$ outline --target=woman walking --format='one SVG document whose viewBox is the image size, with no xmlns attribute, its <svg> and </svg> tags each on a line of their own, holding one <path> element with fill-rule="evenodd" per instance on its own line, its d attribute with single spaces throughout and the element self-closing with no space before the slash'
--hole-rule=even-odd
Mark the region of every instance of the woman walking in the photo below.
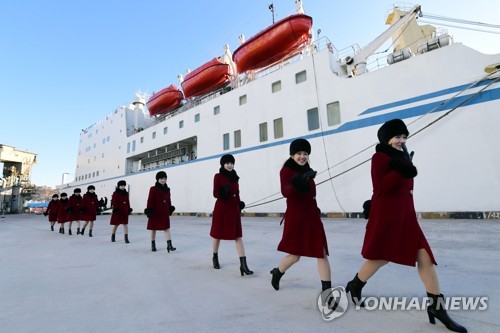
<svg viewBox="0 0 500 333">
<path fill-rule="evenodd" d="M 240 270 L 241 276 L 254 274 L 247 265 L 242 234 L 241 211 L 244 207 L 244 203 L 240 201 L 239 192 L 239 185 L 238 183 L 239 177 L 234 169 L 235 159 L 231 154 L 221 156 L 219 173 L 215 174 L 214 179 L 213 196 L 217 199 L 215 205 L 213 213 L 210 235 L 213 239 L 212 243 L 213 255 L 212 261 L 214 269 L 220 269 L 218 254 L 220 240 L 234 240 L 236 245 L 236 249 L 240 259 Z"/>
<path fill-rule="evenodd" d="M 99 202 L 98 197 L 95 192 L 95 186 L 91 185 L 87 187 L 87 192 L 83 196 L 83 211 L 82 218 L 85 222 L 81 231 L 81 235 L 84 235 L 86 226 L 90 224 L 89 231 L 89 237 L 93 237 L 92 230 L 93 232 L 94 221 L 96 220 L 96 216 L 99 209 Z"/>
<path fill-rule="evenodd" d="M 69 223 L 68 231 L 68 235 L 72 235 L 72 231 L 71 229 L 73 221 L 76 221 L 77 225 L 77 235 L 80 234 L 80 223 L 81 217 L 83 210 L 83 200 L 81 194 L 81 188 L 75 188 L 68 202 L 67 211 L 68 212 L 67 216 Z"/>
<path fill-rule="evenodd" d="M 376 147 L 376 151 L 372 158 L 371 169 L 373 192 L 364 241 L 362 249 L 362 256 L 366 259 L 354 279 L 347 283 L 346 289 L 354 303 L 363 307 L 361 292 L 367 281 L 383 266 L 390 262 L 410 266 L 417 264 L 419 276 L 423 283 L 430 301 L 427 311 L 430 323 L 434 324 L 437 317 L 448 329 L 457 332 L 468 332 L 465 328 L 453 321 L 448 315 L 444 307 L 444 297 L 441 293 L 437 276 L 434 266 L 437 264 L 431 249 L 418 223 L 413 200 L 413 191 L 414 179 L 417 175 L 417 168 L 412 164 L 413 153 L 407 153 L 405 144 L 409 133 L 403 121 L 399 119 L 393 119 L 383 124 L 378 131 L 377 135 L 380 143 Z"/>
<path fill-rule="evenodd" d="M 132 211 L 132 208 L 130 208 L 129 195 L 126 189 L 126 181 L 120 180 L 117 184 L 115 191 L 112 195 L 111 204 L 113 208 L 110 220 L 110 225 L 113 225 L 112 233 L 111 238 L 111 242 L 115 242 L 115 236 L 117 229 L 119 225 L 123 225 L 124 231 L 124 240 L 127 245 L 129 243 L 128 234 L 128 221 L 129 215 Z"/>
<path fill-rule="evenodd" d="M 286 200 L 286 210 L 283 218 L 284 226 L 282 238 L 277 249 L 288 254 L 280 261 L 279 266 L 271 270 L 272 277 L 271 284 L 275 290 L 279 290 L 281 278 L 290 267 L 299 261 L 302 256 L 317 258 L 317 264 L 323 292 L 331 288 L 331 270 L 328 258 L 328 246 L 325 232 L 316 201 L 316 186 L 314 180 L 316 173 L 309 165 L 309 156 L 311 152 L 311 145 L 307 140 L 300 138 L 291 142 L 289 149 L 290 157 L 284 164 L 280 172 L 281 191 Z"/>
<path fill-rule="evenodd" d="M 60 224 L 59 233 L 63 234 L 65 233 L 64 224 L 68 221 L 67 214 L 67 209 L 69 200 L 68 199 L 67 193 L 63 192 L 62 194 L 61 192 L 60 200 L 58 201 L 57 210 L 57 222 Z"/>
<path fill-rule="evenodd" d="M 42 214 L 45 216 L 48 216 L 48 220 L 50 224 L 51 231 L 54 231 L 54 225 L 57 221 L 57 208 L 59 199 L 59 195 L 57 194 L 53 194 L 52 199 L 48 204 L 46 211 Z"/>
<path fill-rule="evenodd" d="M 156 174 L 156 184 L 150 188 L 147 203 L 147 207 L 144 212 L 148 218 L 147 229 L 151 231 L 151 248 L 152 252 L 157 252 L 155 241 L 157 230 L 162 230 L 164 231 L 167 244 L 167 250 L 168 252 L 177 250 L 172 245 L 170 229 L 170 215 L 174 212 L 175 207 L 171 205 L 171 194 L 170 189 L 167 185 L 167 174 L 163 171 L 161 171 Z"/>
</svg>

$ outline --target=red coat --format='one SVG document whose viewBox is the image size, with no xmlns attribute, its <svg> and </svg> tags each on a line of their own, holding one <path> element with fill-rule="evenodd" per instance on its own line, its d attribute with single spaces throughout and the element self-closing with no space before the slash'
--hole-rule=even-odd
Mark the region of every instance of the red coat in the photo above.
<svg viewBox="0 0 500 333">
<path fill-rule="evenodd" d="M 129 196 L 126 190 L 122 191 L 118 189 L 112 194 L 111 204 L 113 209 L 118 209 L 118 211 L 111 214 L 110 225 L 128 224 L 128 217 L 130 213 L 130 209 Z"/>
<path fill-rule="evenodd" d="M 298 192 L 291 183 L 292 176 L 301 173 L 285 166 L 280 170 L 281 192 L 286 199 L 287 207 L 284 216 L 284 227 L 281 241 L 278 246 L 278 250 L 284 252 L 295 255 L 319 258 L 324 258 L 324 248 L 329 255 L 327 241 L 323 225 L 315 198 L 316 194 L 316 186 L 313 179 L 309 179 L 310 190 L 304 193 Z"/>
<path fill-rule="evenodd" d="M 223 240 L 233 240 L 242 237 L 242 231 L 239 190 L 239 185 L 237 180 L 233 182 L 230 178 L 218 172 L 214 177 L 213 197 L 217 198 L 214 208 L 212 219 L 212 223 L 210 232 L 210 236 L 216 239 Z M 226 185 L 229 185 L 230 191 L 230 195 L 228 199 L 220 198 L 219 190 Z"/>
<path fill-rule="evenodd" d="M 392 157 L 377 148 L 377 152 L 372 156 L 371 173 L 373 188 L 373 192 L 370 211 L 362 250 L 362 254 L 365 259 L 390 261 L 396 263 L 411 266 L 415 266 L 418 250 L 422 248 L 426 250 L 434 264 L 437 264 L 429 245 L 418 223 L 413 200 L 413 178 L 404 178 L 400 172 L 390 169 L 389 164 Z"/>
<path fill-rule="evenodd" d="M 82 216 L 82 220 L 89 221 L 95 221 L 96 219 L 97 211 L 99 208 L 99 203 L 98 196 L 94 193 L 93 193 L 88 192 L 83 195 L 83 206 L 84 208 Z"/>
<path fill-rule="evenodd" d="M 60 199 L 57 205 L 57 222 L 59 223 L 63 223 L 68 222 L 67 213 L 67 209 L 69 200 L 67 199 Z"/>
<path fill-rule="evenodd" d="M 165 185 L 164 187 L 156 186 L 152 186 L 150 189 L 147 202 L 147 208 L 152 210 L 152 215 L 150 219 L 148 217 L 147 230 L 166 230 L 170 228 L 170 218 L 171 196 L 170 189 Z"/>
<path fill-rule="evenodd" d="M 57 220 L 57 207 L 59 200 L 51 200 L 48 204 L 46 211 L 48 214 L 48 221 L 51 222 L 56 222 Z"/>
<path fill-rule="evenodd" d="M 78 221 L 82 220 L 83 203 L 83 199 L 81 195 L 78 195 L 74 194 L 69 197 L 68 202 L 68 212 L 67 217 L 68 221 Z"/>
</svg>

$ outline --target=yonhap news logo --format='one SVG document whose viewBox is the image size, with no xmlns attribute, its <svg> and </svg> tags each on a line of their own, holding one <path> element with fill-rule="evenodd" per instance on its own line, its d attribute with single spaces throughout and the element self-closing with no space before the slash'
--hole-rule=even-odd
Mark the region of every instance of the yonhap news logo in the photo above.
<svg viewBox="0 0 500 333">
<path fill-rule="evenodd" d="M 410 310 L 425 311 L 431 304 L 434 299 L 427 297 L 412 297 L 390 296 L 385 296 L 379 297 L 370 296 L 366 297 L 362 297 L 359 304 L 353 303 L 353 307 L 356 311 L 362 309 L 368 311 L 386 310 L 393 311 L 412 311 Z M 320 294 L 317 300 L 318 308 L 324 321 L 330 321 L 343 315 L 347 310 L 349 306 L 348 296 L 343 287 L 338 286 L 324 291 Z M 443 309 L 447 311 L 452 310 L 483 311 L 488 309 L 488 302 L 489 300 L 487 296 L 451 296 L 438 299 L 436 306 L 436 310 Z M 364 307 L 358 305 L 363 303 Z"/>
</svg>

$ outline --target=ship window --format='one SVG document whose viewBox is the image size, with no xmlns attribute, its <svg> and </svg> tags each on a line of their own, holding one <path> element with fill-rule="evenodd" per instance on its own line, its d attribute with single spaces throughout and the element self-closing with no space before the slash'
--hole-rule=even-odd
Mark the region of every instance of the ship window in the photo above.
<svg viewBox="0 0 500 333">
<path fill-rule="evenodd" d="M 229 133 L 225 133 L 224 135 L 223 133 L 223 150 L 228 150 L 229 148 Z"/>
<path fill-rule="evenodd" d="M 308 126 L 309 131 L 315 130 L 319 128 L 319 121 L 318 108 L 315 108 L 307 110 Z"/>
<path fill-rule="evenodd" d="M 104 158 L 104 154 L 103 152 L 101 157 Z"/>
<path fill-rule="evenodd" d="M 267 122 L 259 124 L 259 132 L 260 142 L 264 142 L 268 140 L 268 133 L 267 126 Z"/>
<path fill-rule="evenodd" d="M 106 136 L 108 137 L 106 139 L 108 143 L 110 140 L 110 136 Z"/>
<path fill-rule="evenodd" d="M 274 93 L 280 91 L 281 91 L 281 81 L 277 81 L 273 83 L 272 84 L 272 93 Z"/>
<path fill-rule="evenodd" d="M 298 84 L 306 81 L 307 79 L 306 71 L 305 70 L 298 73 L 297 72 L 295 76 L 296 84 Z"/>
<path fill-rule="evenodd" d="M 132 145 L 132 152 L 135 152 L 136 146 L 136 142 L 137 141 L 133 140 Z"/>
<path fill-rule="evenodd" d="M 239 97 L 239 105 L 243 105 L 247 103 L 247 96 L 245 95 L 243 95 Z"/>
<path fill-rule="evenodd" d="M 216 115 L 218 115 L 220 112 L 220 106 L 215 106 L 213 110 L 213 114 Z"/>
<path fill-rule="evenodd" d="M 340 124 L 341 122 L 340 106 L 338 101 L 335 102 L 327 104 L 327 116 L 328 126 L 331 126 Z"/>
<path fill-rule="evenodd" d="M 200 120 L 200 114 L 198 113 L 199 114 L 195 114 L 194 119 L 195 122 L 199 122 Z"/>
<path fill-rule="evenodd" d="M 130 153 L 131 145 L 129 141 L 127 144 L 127 153 Z"/>
<path fill-rule="evenodd" d="M 241 147 L 241 130 L 238 130 L 234 131 L 234 144 L 235 148 Z"/>
<path fill-rule="evenodd" d="M 164 127 L 163 129 L 163 133 L 165 136 L 168 132 L 168 127 Z"/>
<path fill-rule="evenodd" d="M 144 143 L 144 137 L 140 137 L 140 142 L 141 144 Z"/>
<path fill-rule="evenodd" d="M 98 178 L 99 175 L 99 171 L 96 171 L 96 175 Z"/>
<path fill-rule="evenodd" d="M 279 118 L 274 120 L 274 137 L 275 139 L 283 137 L 283 123 L 282 118 Z"/>
<path fill-rule="evenodd" d="M 93 172 L 92 175 L 92 177 L 95 177 L 95 172 Z"/>
<path fill-rule="evenodd" d="M 183 128 L 184 126 L 184 121 L 182 120 L 180 121 L 179 122 L 179 128 Z"/>
<path fill-rule="evenodd" d="M 105 144 L 106 141 L 105 140 L 107 139 L 103 138 L 102 143 L 103 144 Z"/>
<path fill-rule="evenodd" d="M 155 139 L 156 137 L 156 132 L 153 132 L 152 135 L 152 139 Z"/>
</svg>

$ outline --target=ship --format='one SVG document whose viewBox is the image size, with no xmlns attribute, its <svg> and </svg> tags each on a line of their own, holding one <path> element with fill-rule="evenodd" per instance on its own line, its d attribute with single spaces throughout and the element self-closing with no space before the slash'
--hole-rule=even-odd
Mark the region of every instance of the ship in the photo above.
<svg viewBox="0 0 500 333">
<path fill-rule="evenodd" d="M 223 56 L 214 55 L 218 66 L 224 68 L 216 75 L 205 75 L 196 90 L 184 94 L 185 100 L 166 112 L 148 113 L 145 93 L 137 93 L 130 105 L 122 105 L 81 132 L 74 180 L 58 187 L 63 192 L 93 184 L 99 197 L 110 197 L 119 180 L 125 180 L 134 212 L 142 212 L 146 205 L 148 190 L 154 183 L 157 171 L 166 171 L 176 214 L 210 215 L 214 207 L 213 176 L 219 169 L 219 158 L 225 154 L 233 154 L 236 160 L 235 169 L 240 177 L 240 198 L 247 203 L 243 213 L 251 216 L 283 214 L 286 204 L 280 192 L 279 171 L 288 157 L 289 143 L 296 138 L 305 138 L 313 145 L 309 165 L 318 172 L 316 178 L 318 207 L 325 216 L 360 217 L 363 202 L 371 197 L 370 160 L 377 143 L 377 130 L 384 122 L 394 118 L 403 119 L 409 128 L 408 149 L 415 152 L 413 160 L 419 171 L 414 190 L 415 206 L 420 216 L 438 215 L 448 218 L 500 218 L 500 160 L 496 145 L 500 140 L 500 54 L 486 55 L 454 40 L 447 32 L 416 21 L 422 9 L 417 5 L 410 7 L 395 6 L 387 17 L 388 28 L 362 49 L 356 44 L 339 51 L 326 36 L 314 38 L 312 22 L 301 8 L 289 18 L 275 23 L 241 44 L 235 58 L 227 45 Z M 285 22 L 294 21 L 294 16 L 304 21 L 299 35 L 287 36 L 296 29 L 279 32 Z M 392 51 L 380 61 L 375 51 L 392 38 Z M 288 38 L 293 42 L 278 52 L 270 52 Z M 195 75 L 210 67 L 202 65 Z M 258 61 L 248 62 L 258 53 Z"/>
</svg>

